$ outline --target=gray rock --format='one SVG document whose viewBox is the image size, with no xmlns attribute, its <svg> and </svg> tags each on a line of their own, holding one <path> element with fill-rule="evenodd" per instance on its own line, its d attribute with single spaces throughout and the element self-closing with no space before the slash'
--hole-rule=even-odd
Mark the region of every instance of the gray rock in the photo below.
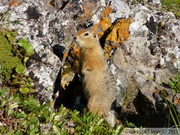
<svg viewBox="0 0 180 135">
<path fill-rule="evenodd" d="M 27 64 L 28 66 L 26 72 L 32 79 L 37 91 L 41 101 L 47 101 L 52 98 L 52 95 L 54 87 L 54 83 L 60 69 L 61 65 L 60 59 L 54 54 L 53 46 L 57 45 L 59 46 L 66 46 L 64 41 L 71 40 L 73 32 L 75 32 L 75 28 L 74 23 L 71 16 L 63 11 L 55 13 L 51 13 L 44 7 L 46 3 L 43 3 L 43 1 L 28 1 L 23 3 L 16 7 L 11 7 L 11 13 L 7 21 L 11 22 L 6 27 L 17 30 L 18 34 L 17 38 L 25 38 L 30 41 L 33 46 L 35 50 L 35 54 L 31 57 Z M 21 23 L 12 23 L 15 21 L 19 21 Z"/>
<path fill-rule="evenodd" d="M 179 31 L 180 21 L 176 19 L 173 14 L 169 13 L 164 13 L 160 11 L 151 10 L 144 6 L 137 4 L 131 9 L 132 13 L 130 16 L 133 17 L 133 22 L 130 26 L 130 35 L 129 40 L 125 42 L 123 47 L 117 49 L 113 58 L 113 62 L 116 68 L 116 72 L 115 73 L 121 83 L 125 87 L 127 94 L 128 91 L 136 93 L 136 89 L 139 88 L 141 99 L 137 103 L 133 101 L 138 99 L 138 96 L 133 97 L 130 102 L 134 102 L 135 107 L 139 114 L 145 116 L 148 121 L 150 121 L 153 114 L 154 120 L 159 117 L 160 113 L 162 115 L 161 119 L 163 121 L 169 117 L 169 113 L 165 114 L 163 111 L 164 109 L 168 112 L 167 103 L 166 105 L 165 98 L 161 95 L 156 93 L 156 88 L 162 90 L 167 89 L 156 84 L 162 84 L 162 82 L 167 84 L 169 83 L 169 79 L 178 73 L 180 65 L 179 64 L 180 60 L 179 49 Z M 152 122 L 151 124 L 159 125 L 164 126 L 168 123 L 159 123 L 157 124 Z M 167 93 L 171 93 L 170 90 L 166 90 Z M 172 94 L 167 94 L 168 98 Z M 126 101 L 124 106 L 128 106 L 127 105 Z M 169 101 L 172 102 L 172 99 Z M 143 114 L 140 113 L 143 112 Z"/>
<path fill-rule="evenodd" d="M 125 18 L 129 17 L 129 16 L 131 12 L 130 8 L 129 8 L 128 4 L 120 0 L 119 1 L 115 0 L 111 0 L 111 6 L 114 11 L 115 9 L 115 12 L 111 14 L 110 15 L 111 21 L 113 22 L 118 19 L 121 18 Z"/>
</svg>

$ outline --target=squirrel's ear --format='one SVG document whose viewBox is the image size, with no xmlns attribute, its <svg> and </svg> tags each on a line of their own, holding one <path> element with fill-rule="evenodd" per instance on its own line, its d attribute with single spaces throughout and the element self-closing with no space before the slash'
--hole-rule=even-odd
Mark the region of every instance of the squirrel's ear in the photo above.
<svg viewBox="0 0 180 135">
<path fill-rule="evenodd" d="M 94 36 L 95 39 L 96 37 L 96 33 L 95 32 L 93 36 Z"/>
</svg>

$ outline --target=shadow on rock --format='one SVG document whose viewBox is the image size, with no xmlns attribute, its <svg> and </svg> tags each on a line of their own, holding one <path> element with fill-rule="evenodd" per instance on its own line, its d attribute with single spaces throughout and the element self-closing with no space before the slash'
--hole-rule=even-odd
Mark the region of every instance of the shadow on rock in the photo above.
<svg viewBox="0 0 180 135">
<path fill-rule="evenodd" d="M 55 109 L 57 109 L 62 105 L 67 108 L 70 109 L 74 110 L 75 109 L 81 112 L 82 112 L 86 105 L 86 101 L 83 94 L 82 90 L 82 86 L 81 81 L 80 83 L 77 73 L 74 78 L 71 82 L 70 82 L 68 86 L 65 87 L 65 89 L 62 87 L 61 82 L 61 68 L 60 70 L 55 83 L 54 86 L 54 94 L 58 92 L 59 90 L 59 96 L 56 100 L 54 106 Z"/>
</svg>

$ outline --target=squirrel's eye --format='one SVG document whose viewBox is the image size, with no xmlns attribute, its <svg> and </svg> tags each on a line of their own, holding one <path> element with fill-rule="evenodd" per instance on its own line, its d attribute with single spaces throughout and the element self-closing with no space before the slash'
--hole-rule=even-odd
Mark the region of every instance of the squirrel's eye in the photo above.
<svg viewBox="0 0 180 135">
<path fill-rule="evenodd" d="M 85 33 L 84 36 L 88 36 L 89 34 L 90 33 Z"/>
</svg>

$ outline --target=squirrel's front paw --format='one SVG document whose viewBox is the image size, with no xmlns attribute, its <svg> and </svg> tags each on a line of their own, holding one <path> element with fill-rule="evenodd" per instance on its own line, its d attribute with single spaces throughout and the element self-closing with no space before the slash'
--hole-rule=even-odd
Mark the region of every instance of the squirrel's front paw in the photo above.
<svg viewBox="0 0 180 135">
<path fill-rule="evenodd" d="M 82 74 L 85 74 L 92 71 L 92 68 L 88 67 L 82 69 Z"/>
</svg>

